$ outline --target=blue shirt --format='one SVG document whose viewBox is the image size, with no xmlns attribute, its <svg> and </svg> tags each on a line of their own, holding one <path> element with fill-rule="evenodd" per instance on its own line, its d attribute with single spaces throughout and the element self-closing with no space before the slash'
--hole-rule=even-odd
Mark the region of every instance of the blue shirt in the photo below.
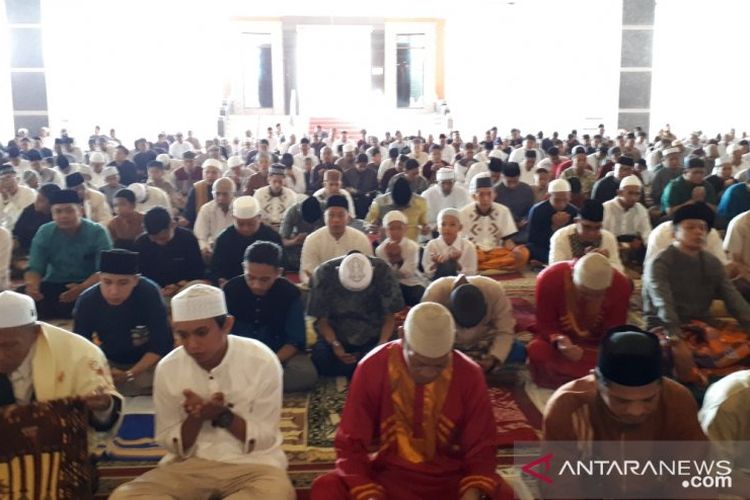
<svg viewBox="0 0 750 500">
<path fill-rule="evenodd" d="M 41 226 L 32 240 L 28 269 L 42 276 L 42 281 L 60 284 L 84 281 L 97 271 L 100 251 L 112 249 L 112 242 L 106 230 L 100 225 L 85 219 L 81 219 L 81 224 L 77 232 L 73 234 L 69 234 L 60 230 L 55 222 L 50 222 Z"/>
<path fill-rule="evenodd" d="M 173 339 L 167 319 L 167 311 L 158 286 L 148 278 L 140 277 L 139 281 L 128 298 L 121 305 L 110 305 L 101 294 L 100 284 L 93 285 L 82 293 L 77 300 L 73 313 L 74 319 L 74 331 L 92 342 L 95 336 L 98 344 L 108 359 L 114 362 L 128 365 L 135 364 L 148 352 L 163 356 L 170 352 L 173 346 Z"/>
<path fill-rule="evenodd" d="M 750 190 L 744 182 L 731 186 L 724 191 L 718 206 L 718 213 L 728 222 L 738 215 L 750 209 Z"/>
<path fill-rule="evenodd" d="M 552 226 L 552 217 L 556 211 L 549 201 L 545 200 L 534 205 L 529 212 L 529 238 L 528 236 L 529 249 L 532 255 L 531 258 L 538 260 L 545 263 L 548 262 L 548 258 L 551 238 L 553 233 Z M 564 210 L 570 215 L 571 223 L 578 214 L 577 209 L 569 203 Z"/>
</svg>

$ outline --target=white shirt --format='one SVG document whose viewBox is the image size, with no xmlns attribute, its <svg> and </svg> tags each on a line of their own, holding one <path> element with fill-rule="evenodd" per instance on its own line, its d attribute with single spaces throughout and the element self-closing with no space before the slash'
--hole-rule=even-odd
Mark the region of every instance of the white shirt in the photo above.
<svg viewBox="0 0 750 500">
<path fill-rule="evenodd" d="M 305 174 L 304 170 L 294 165 L 291 168 L 291 173 L 293 174 L 294 178 L 288 175 L 284 178 L 284 185 L 288 188 L 292 189 L 295 193 L 300 194 L 305 194 L 307 188 L 305 180 Z"/>
<path fill-rule="evenodd" d="M 347 226 L 343 235 L 337 240 L 330 233 L 328 227 L 324 226 L 311 233 L 304 241 L 300 261 L 300 278 L 303 283 L 309 283 L 308 275 L 312 276 L 317 266 L 326 261 L 334 258 L 344 256 L 352 250 L 357 250 L 366 255 L 373 256 L 371 242 L 364 233 Z"/>
<path fill-rule="evenodd" d="M 346 190 L 341 189 L 338 194 L 346 197 L 349 208 L 349 213 L 352 218 L 356 218 L 356 214 L 353 199 L 350 193 Z M 325 188 L 321 188 L 314 193 L 313 192 L 313 196 L 320 200 L 321 202 L 325 202 L 327 198 Z"/>
<path fill-rule="evenodd" d="M 162 189 L 152 186 L 143 185 L 147 191 L 147 195 L 145 201 L 136 203 L 136 209 L 137 211 L 145 214 L 148 210 L 154 207 L 163 207 L 171 214 L 173 214 L 171 203 L 167 194 Z"/>
<path fill-rule="evenodd" d="M 86 188 L 86 199 L 84 203 L 84 210 L 86 218 L 94 222 L 96 222 L 105 226 L 112 218 L 112 209 L 108 203 L 104 194 L 97 190 Z"/>
<path fill-rule="evenodd" d="M 204 370 L 182 347 L 178 347 L 162 359 L 156 367 L 154 385 L 154 401 L 156 421 L 156 441 L 169 452 L 160 463 L 168 463 L 179 458 L 193 457 L 233 464 L 261 464 L 286 469 L 287 461 L 281 446 L 280 417 L 282 397 L 282 368 L 276 355 L 267 347 L 257 340 L 229 335 L 227 352 L 219 365 L 209 371 Z M 185 397 L 182 392 L 188 388 L 204 399 L 218 392 L 223 393 L 225 401 L 231 405 L 232 411 L 246 421 L 246 442 L 242 443 L 224 429 L 212 426 L 210 422 L 204 422 L 192 448 L 188 450 L 182 449 L 181 426 L 187 415 L 182 407 Z M 251 441 L 255 445 L 251 452 Z"/>
<path fill-rule="evenodd" d="M 441 156 L 442 160 L 449 164 L 453 164 L 455 160 L 456 153 L 452 145 L 445 144 L 447 145 L 441 149 Z"/>
<path fill-rule="evenodd" d="M 521 147 L 512 151 L 509 157 L 508 162 L 515 162 L 520 164 L 524 163 L 525 159 L 525 154 L 527 150 L 525 147 Z M 539 162 L 544 158 L 544 153 L 539 149 L 534 149 L 536 152 L 535 165 Z"/>
<path fill-rule="evenodd" d="M 672 221 L 665 221 L 653 229 L 648 239 L 644 267 L 659 253 L 670 245 L 675 241 L 674 237 Z M 705 250 L 718 258 L 722 264 L 726 266 L 729 262 L 722 246 L 722 241 L 720 236 L 716 229 L 711 229 L 707 236 Z"/>
<path fill-rule="evenodd" d="M 409 157 L 418 161 L 420 167 L 421 167 L 429 161 L 430 157 L 426 152 L 422 151 L 418 152 L 420 153 L 416 153 L 414 152 L 410 153 Z"/>
<path fill-rule="evenodd" d="M 576 232 L 577 224 L 571 224 L 555 231 L 550 241 L 549 265 L 557 262 L 571 260 L 574 258 L 569 237 Z M 620 259 L 618 243 L 614 235 L 608 231 L 602 228 L 601 233 L 601 248 L 606 249 L 609 254 L 608 260 L 612 266 L 620 272 L 624 272 L 624 268 Z"/>
<path fill-rule="evenodd" d="M 22 212 L 26 207 L 34 202 L 36 198 L 36 191 L 26 186 L 18 185 L 16 193 L 8 198 L 5 198 L 4 195 L 0 195 L 0 226 L 3 226 L 12 231 L 16 223 Z"/>
<path fill-rule="evenodd" d="M 729 254 L 729 259 L 734 261 L 734 255 L 739 255 L 743 264 L 750 265 L 750 211 L 746 211 L 733 218 L 729 223 L 723 245 L 724 250 Z"/>
<path fill-rule="evenodd" d="M 396 162 L 387 157 L 386 159 L 382 161 L 378 169 L 377 176 L 378 181 L 381 181 L 385 173 L 391 168 L 395 168 Z"/>
<path fill-rule="evenodd" d="M 627 211 L 621 206 L 617 197 L 603 203 L 604 214 L 603 217 L 603 228 L 617 236 L 630 235 L 640 235 L 642 240 L 647 241 L 651 231 L 650 218 L 647 210 L 641 203 L 637 203 Z"/>
<path fill-rule="evenodd" d="M 312 162 L 312 168 L 318 165 L 320 161 L 313 152 L 312 147 L 305 156 L 302 152 L 300 152 L 294 156 L 294 166 L 304 171 L 305 165 L 305 159 L 310 158 Z"/>
<path fill-rule="evenodd" d="M 275 227 L 280 225 L 286 210 L 297 202 L 297 194 L 292 190 L 286 187 L 282 187 L 281 195 L 275 196 L 272 195 L 270 186 L 265 186 L 256 190 L 253 196 L 257 201 L 260 207 L 262 221 Z"/>
<path fill-rule="evenodd" d="M 176 141 L 170 145 L 169 152 L 170 156 L 174 158 L 183 158 L 183 154 L 188 151 L 192 152 L 194 150 L 193 145 L 186 141 L 184 141 L 181 143 Z"/>
<path fill-rule="evenodd" d="M 477 161 L 471 165 L 471 166 L 467 171 L 465 177 L 465 183 L 468 187 L 470 185 L 472 178 L 481 173 L 489 172 L 488 163 L 481 161 Z"/>
<path fill-rule="evenodd" d="M 217 204 L 215 200 L 211 200 L 200 208 L 194 226 L 193 231 L 199 243 L 201 250 L 209 249 L 213 249 L 216 240 L 223 230 L 232 225 L 234 222 L 231 209 L 225 211 Z"/>
<path fill-rule="evenodd" d="M 427 203 L 427 222 L 434 228 L 437 223 L 437 216 L 440 211 L 445 208 L 453 208 L 460 209 L 469 204 L 471 200 L 465 188 L 454 183 L 451 193 L 447 196 L 444 195 L 439 184 L 432 186 L 422 193 Z"/>
<path fill-rule="evenodd" d="M 13 239 L 10 231 L 0 225 L 0 291 L 7 290 L 10 286 L 10 274 L 9 270 L 11 262 Z"/>
<path fill-rule="evenodd" d="M 399 266 L 390 263 L 385 250 L 386 244 L 392 241 L 390 238 L 386 238 L 375 250 L 375 255 L 380 258 L 390 266 L 396 278 L 405 286 L 412 286 L 423 285 L 424 281 L 418 270 L 419 254 L 419 245 L 408 238 L 403 237 L 399 243 L 401 250 L 402 264 Z"/>
<path fill-rule="evenodd" d="M 600 166 L 604 165 L 607 161 L 607 157 L 601 160 L 599 158 L 597 153 L 593 153 L 587 156 L 587 162 L 590 167 L 594 173 L 598 172 Z"/>
<path fill-rule="evenodd" d="M 91 180 L 89 184 L 97 189 L 105 185 L 106 185 L 106 181 L 102 173 L 97 173 L 92 167 L 91 172 Z"/>
<path fill-rule="evenodd" d="M 439 255 L 448 256 L 456 251 L 461 253 L 457 263 L 461 266 L 460 272 L 468 276 L 476 275 L 478 268 L 476 247 L 472 242 L 463 237 L 457 237 L 453 244 L 448 245 L 441 236 L 437 238 L 429 241 L 425 247 L 422 258 L 422 265 L 425 275 L 429 278 L 433 277 L 436 270 L 436 266 L 432 259 L 433 255 Z"/>
<path fill-rule="evenodd" d="M 462 235 L 474 243 L 477 247 L 488 250 L 504 245 L 502 240 L 518 231 L 511 212 L 506 206 L 493 202 L 489 214 L 485 215 L 480 215 L 477 211 L 477 203 L 471 203 L 463 207 L 460 212 L 462 227 Z"/>
</svg>

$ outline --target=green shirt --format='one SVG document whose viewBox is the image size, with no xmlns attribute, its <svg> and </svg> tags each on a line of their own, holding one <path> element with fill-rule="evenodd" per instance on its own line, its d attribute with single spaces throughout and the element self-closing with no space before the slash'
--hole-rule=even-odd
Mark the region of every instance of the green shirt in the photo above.
<svg viewBox="0 0 750 500">
<path fill-rule="evenodd" d="M 83 281 L 97 271 L 100 252 L 112 248 L 112 242 L 106 230 L 101 225 L 82 218 L 80 228 L 75 234 L 70 235 L 60 230 L 54 221 L 41 226 L 32 240 L 28 269 L 41 275 L 43 281 L 54 283 L 67 283 Z"/>
<path fill-rule="evenodd" d="M 700 186 L 704 186 L 706 193 L 705 202 L 713 205 L 717 205 L 717 198 L 715 190 L 710 183 L 704 181 L 699 186 L 688 181 L 682 176 L 680 176 L 670 181 L 664 190 L 661 199 L 662 211 L 666 213 L 670 207 L 672 207 L 683 204 L 691 199 L 693 188 Z"/>
</svg>

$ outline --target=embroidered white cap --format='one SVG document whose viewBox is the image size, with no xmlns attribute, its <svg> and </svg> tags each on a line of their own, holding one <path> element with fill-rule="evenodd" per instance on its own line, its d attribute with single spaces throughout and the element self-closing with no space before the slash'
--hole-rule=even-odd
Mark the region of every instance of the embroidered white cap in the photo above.
<svg viewBox="0 0 750 500">
<path fill-rule="evenodd" d="M 0 293 L 0 328 L 9 328 L 23 326 L 35 323 L 37 320 L 37 312 L 34 300 L 30 297 L 26 295 L 11 291 L 4 291 Z"/>
<path fill-rule="evenodd" d="M 260 208 L 258 202 L 254 197 L 245 195 L 238 197 L 233 201 L 232 208 L 233 216 L 237 219 L 250 219 L 256 217 L 260 212 Z"/>
<path fill-rule="evenodd" d="M 361 253 L 352 253 L 344 258 L 341 262 L 338 271 L 339 279 L 341 283 L 347 290 L 356 292 L 364 290 L 371 284 L 373 275 L 373 268 L 369 258 Z"/>
<path fill-rule="evenodd" d="M 354 150 L 356 149 L 354 145 L 350 143 L 347 143 L 343 145 L 342 150 L 345 153 L 352 152 L 356 151 Z"/>
<path fill-rule="evenodd" d="M 404 336 L 407 344 L 418 354 L 431 358 L 438 358 L 447 354 L 452 351 L 455 339 L 455 326 L 453 318 L 449 310 L 443 305 L 432 302 L 423 302 L 410 309 L 404 322 Z"/>
<path fill-rule="evenodd" d="M 631 186 L 642 188 L 642 183 L 639 178 L 635 175 L 629 175 L 624 178 L 620 181 L 619 188 L 620 189 Z"/>
<path fill-rule="evenodd" d="M 387 227 L 390 223 L 395 222 L 401 222 L 407 225 L 408 221 L 406 216 L 401 211 L 397 210 L 391 210 L 384 216 L 383 221 L 383 226 Z"/>
<path fill-rule="evenodd" d="M 241 157 L 234 155 L 236 156 L 232 156 L 228 159 L 227 164 L 228 168 L 231 168 L 245 164 Z"/>
<path fill-rule="evenodd" d="M 440 225 L 442 224 L 444 218 L 451 216 L 456 218 L 460 222 L 461 219 L 459 210 L 451 207 L 447 207 L 442 209 L 437 216 L 437 224 Z"/>
<path fill-rule="evenodd" d="M 453 168 L 442 167 L 438 170 L 436 174 L 436 178 L 438 182 L 445 181 L 449 181 L 455 180 L 455 172 Z"/>
<path fill-rule="evenodd" d="M 169 169 L 171 160 L 170 154 L 163 153 L 156 156 L 155 160 L 161 162 L 165 169 Z"/>
<path fill-rule="evenodd" d="M 142 203 L 146 200 L 147 194 L 147 189 L 144 183 L 132 183 L 127 188 L 134 193 L 137 203 Z"/>
<path fill-rule="evenodd" d="M 662 155 L 665 156 L 672 154 L 680 153 L 680 149 L 677 147 L 670 147 L 668 148 L 667 148 L 662 151 Z"/>
<path fill-rule="evenodd" d="M 549 183 L 548 188 L 548 193 L 571 192 L 571 187 L 568 181 L 564 179 L 555 179 Z"/>
<path fill-rule="evenodd" d="M 105 179 L 110 176 L 119 175 L 119 172 L 116 167 L 112 166 L 108 166 L 110 167 L 105 167 L 102 171 L 102 175 Z"/>
<path fill-rule="evenodd" d="M 211 158 L 206 160 L 202 163 L 202 167 L 204 170 L 208 168 L 215 168 L 219 170 L 220 172 L 223 168 L 223 165 L 221 161 L 214 159 Z"/>
<path fill-rule="evenodd" d="M 106 158 L 104 156 L 101 152 L 93 152 L 89 157 L 89 164 L 94 163 L 104 163 L 106 162 Z"/>
<path fill-rule="evenodd" d="M 575 285 L 582 286 L 595 291 L 607 289 L 611 286 L 613 279 L 614 271 L 608 259 L 603 255 L 597 252 L 593 252 L 585 255 L 576 262 L 573 269 L 573 281 Z"/>
<path fill-rule="evenodd" d="M 224 293 L 221 289 L 205 284 L 195 284 L 183 290 L 172 298 L 171 304 L 173 321 L 178 322 L 212 318 L 228 314 Z"/>
</svg>

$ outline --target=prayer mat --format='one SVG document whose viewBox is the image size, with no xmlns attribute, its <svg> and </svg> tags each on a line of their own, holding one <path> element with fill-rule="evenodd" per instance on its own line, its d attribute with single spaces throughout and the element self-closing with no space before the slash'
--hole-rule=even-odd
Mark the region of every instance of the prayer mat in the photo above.
<svg viewBox="0 0 750 500">
<path fill-rule="evenodd" d="M 522 386 L 517 386 L 512 388 L 490 387 L 489 392 L 490 399 L 497 427 L 496 443 L 499 448 L 512 448 L 514 441 L 538 441 L 541 435 L 542 414 L 538 410 L 526 394 Z"/>
</svg>

